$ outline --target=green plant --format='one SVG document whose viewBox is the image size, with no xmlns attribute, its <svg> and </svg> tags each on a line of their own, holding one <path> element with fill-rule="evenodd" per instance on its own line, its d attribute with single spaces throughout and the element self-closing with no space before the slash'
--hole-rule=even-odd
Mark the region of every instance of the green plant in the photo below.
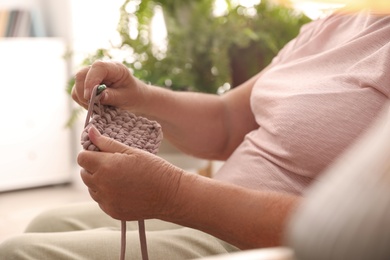
<svg viewBox="0 0 390 260">
<path fill-rule="evenodd" d="M 117 52 L 122 53 L 120 61 L 130 68 L 135 76 L 152 84 L 177 90 L 187 90 L 213 93 L 217 93 L 218 88 L 226 83 L 234 87 L 246 80 L 265 67 L 285 44 L 297 35 L 301 26 L 311 20 L 307 17 L 290 8 L 275 4 L 270 0 L 263 0 L 251 7 L 247 7 L 237 4 L 232 0 L 225 0 L 226 6 L 226 12 L 222 15 L 214 15 L 214 0 L 181 1 L 177 0 L 125 0 L 120 9 L 120 18 L 117 29 L 121 40 L 120 44 L 109 49 L 100 49 L 85 59 L 84 65 L 88 65 L 99 59 L 115 59 Z M 166 48 L 162 50 L 156 47 L 151 40 L 152 30 L 151 23 L 157 6 L 163 11 L 167 32 L 167 43 Z M 73 84 L 69 84 L 69 91 Z"/>
</svg>

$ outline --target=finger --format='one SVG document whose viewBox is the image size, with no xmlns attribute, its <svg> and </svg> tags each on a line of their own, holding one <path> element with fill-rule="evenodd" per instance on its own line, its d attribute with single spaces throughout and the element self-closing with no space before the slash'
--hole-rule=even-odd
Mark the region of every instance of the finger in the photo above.
<svg viewBox="0 0 390 260">
<path fill-rule="evenodd" d="M 91 142 L 103 152 L 114 153 L 123 153 L 130 154 L 132 149 L 128 146 L 119 142 L 114 140 L 114 139 L 101 135 L 99 131 L 93 126 L 91 126 L 88 131 L 88 135 Z"/>
<path fill-rule="evenodd" d="M 88 105 L 88 99 L 85 99 L 84 96 L 84 84 L 86 77 L 87 74 L 90 69 L 90 67 L 85 67 L 77 72 L 75 76 L 75 83 L 73 88 L 72 89 L 71 95 L 72 97 L 77 103 L 86 108 Z"/>
<path fill-rule="evenodd" d="M 121 63 L 115 62 L 109 62 L 97 61 L 92 64 L 86 76 L 85 81 L 84 94 L 83 92 L 84 99 L 88 99 L 92 92 L 93 87 L 103 83 L 109 86 L 113 84 L 121 81 L 122 79 L 128 72 Z"/>
<path fill-rule="evenodd" d="M 81 169 L 80 174 L 81 178 L 84 183 L 88 188 L 89 193 L 92 198 L 96 201 L 98 200 L 98 194 L 97 190 L 98 190 L 93 180 L 93 175 L 84 169 Z"/>
<path fill-rule="evenodd" d="M 78 95 L 77 97 L 77 94 L 75 90 L 76 87 L 74 86 L 72 90 L 71 95 L 72 99 L 81 106 L 86 109 L 88 109 L 88 102 L 85 101 L 83 97 L 81 99 Z"/>
<path fill-rule="evenodd" d="M 98 192 L 89 188 L 88 187 L 88 191 L 89 193 L 91 198 L 95 201 L 99 203 L 101 200 L 99 196 L 98 197 Z"/>
<path fill-rule="evenodd" d="M 81 167 L 80 174 L 81 179 L 88 188 L 91 188 L 93 185 L 92 177 L 92 173 L 88 172 L 86 169 L 82 168 Z"/>
<path fill-rule="evenodd" d="M 106 158 L 107 154 L 99 152 L 91 151 L 82 151 L 78 154 L 77 158 L 77 162 L 79 166 L 85 169 L 88 173 L 93 175 L 95 173 L 100 169 L 103 169 L 102 164 L 106 162 L 108 159 Z"/>
<path fill-rule="evenodd" d="M 94 183 L 93 178 L 93 174 L 90 172 L 83 168 L 80 171 L 80 176 L 82 180 L 86 186 L 93 190 L 97 190 L 96 185 Z"/>
<path fill-rule="evenodd" d="M 93 173 L 88 171 L 84 168 L 81 168 L 80 171 L 80 175 L 83 177 L 89 178 L 90 177 L 94 174 Z"/>
</svg>

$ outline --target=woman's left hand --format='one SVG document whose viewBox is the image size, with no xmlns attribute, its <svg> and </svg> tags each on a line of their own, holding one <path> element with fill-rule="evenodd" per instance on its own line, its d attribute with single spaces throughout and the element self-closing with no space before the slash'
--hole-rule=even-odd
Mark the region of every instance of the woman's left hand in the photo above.
<svg viewBox="0 0 390 260">
<path fill-rule="evenodd" d="M 100 152 L 86 151 L 80 152 L 77 159 L 78 163 L 81 167 L 81 178 L 88 188 L 91 196 L 107 214 L 116 219 L 123 220 L 133 220 L 153 218 L 163 218 L 173 213 L 175 209 L 168 205 L 175 205 L 176 191 L 179 189 L 181 176 L 185 172 L 164 160 L 152 154 L 142 150 L 130 147 L 102 135 L 92 126 L 88 132 L 90 140 L 100 149 Z"/>
</svg>

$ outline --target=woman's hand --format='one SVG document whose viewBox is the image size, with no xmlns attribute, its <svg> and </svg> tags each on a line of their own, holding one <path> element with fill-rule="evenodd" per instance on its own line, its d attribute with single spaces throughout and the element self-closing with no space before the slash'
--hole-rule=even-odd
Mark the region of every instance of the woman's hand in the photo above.
<svg viewBox="0 0 390 260">
<path fill-rule="evenodd" d="M 181 176 L 185 172 L 162 159 L 154 155 L 139 149 L 132 148 L 107 137 L 103 136 L 93 127 L 89 129 L 89 139 L 101 150 L 100 152 L 82 151 L 78 156 L 78 163 L 82 167 L 81 174 L 82 179 L 88 187 L 91 196 L 107 214 L 116 219 L 123 220 L 133 220 L 153 218 L 163 218 L 173 213 L 174 208 L 168 205 L 175 205 L 176 193 L 179 187 Z"/>
<path fill-rule="evenodd" d="M 88 100 L 90 99 L 93 87 L 100 84 L 104 84 L 108 87 L 102 94 L 102 98 L 101 100 L 102 104 L 110 105 L 124 109 L 135 111 L 137 106 L 143 104 L 144 97 L 144 93 L 147 88 L 146 84 L 134 77 L 126 66 L 118 62 L 114 62 L 110 61 L 106 62 L 102 61 L 96 61 L 90 66 L 80 70 L 75 77 L 75 84 L 72 90 L 72 98 L 79 104 L 85 108 L 88 108 Z"/>
</svg>

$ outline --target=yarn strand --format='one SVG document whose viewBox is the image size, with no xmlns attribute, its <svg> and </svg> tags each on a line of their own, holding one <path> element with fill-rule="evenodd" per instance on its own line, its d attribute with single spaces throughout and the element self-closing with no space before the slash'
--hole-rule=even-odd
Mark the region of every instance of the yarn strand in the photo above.
<svg viewBox="0 0 390 260">
<path fill-rule="evenodd" d="M 121 245 L 120 256 L 120 260 L 125 260 L 126 248 L 126 221 L 122 220 L 121 223 Z M 143 260 L 145 260 L 144 258 Z"/>
<path fill-rule="evenodd" d="M 143 220 L 139 220 L 138 222 L 139 230 L 139 234 L 140 244 L 141 248 L 142 260 L 148 260 L 149 258 L 148 259 L 147 245 L 146 238 L 145 225 L 145 221 Z"/>
</svg>

